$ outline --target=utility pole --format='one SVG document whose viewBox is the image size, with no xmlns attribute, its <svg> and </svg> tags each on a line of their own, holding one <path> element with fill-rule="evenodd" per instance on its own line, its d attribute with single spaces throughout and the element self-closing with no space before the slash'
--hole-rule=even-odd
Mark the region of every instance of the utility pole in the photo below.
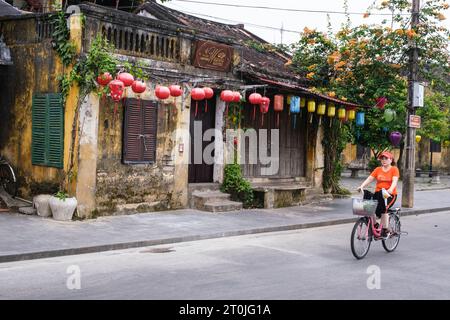
<svg viewBox="0 0 450 320">
<path fill-rule="evenodd" d="M 409 126 L 409 120 L 411 115 L 415 115 L 414 96 L 414 85 L 418 79 L 418 49 L 415 40 L 410 40 L 409 57 L 409 65 L 408 88 L 408 103 L 406 125 L 407 123 L 407 129 L 405 149 L 406 149 L 405 156 L 405 165 L 403 174 L 402 199 L 402 207 L 412 208 L 414 204 L 414 191 L 415 169 L 415 128 Z M 418 25 L 419 21 L 420 0 L 412 0 L 412 12 L 411 27 L 412 29 Z"/>
</svg>

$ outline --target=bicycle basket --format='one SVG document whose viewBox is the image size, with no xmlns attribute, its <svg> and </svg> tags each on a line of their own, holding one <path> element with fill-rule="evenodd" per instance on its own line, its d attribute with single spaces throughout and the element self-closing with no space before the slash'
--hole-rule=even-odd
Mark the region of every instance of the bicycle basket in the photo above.
<svg viewBox="0 0 450 320">
<path fill-rule="evenodd" d="M 352 198 L 352 207 L 353 213 L 354 215 L 365 216 L 369 216 L 375 214 L 376 209 L 378 204 L 378 201 L 374 200 L 369 200 L 357 198 Z"/>
</svg>

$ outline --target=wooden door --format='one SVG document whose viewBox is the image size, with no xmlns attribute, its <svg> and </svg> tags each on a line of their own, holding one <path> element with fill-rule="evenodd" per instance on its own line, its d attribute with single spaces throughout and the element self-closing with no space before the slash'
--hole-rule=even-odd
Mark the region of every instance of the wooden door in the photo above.
<svg viewBox="0 0 450 320">
<path fill-rule="evenodd" d="M 207 129 L 215 128 L 215 114 L 216 110 L 215 105 L 216 104 L 215 97 L 207 100 L 207 112 L 205 112 L 205 107 L 206 100 L 198 101 L 197 115 L 195 115 L 196 105 L 196 101 L 191 101 L 190 114 L 190 134 L 191 138 L 190 151 L 190 161 L 188 173 L 188 183 L 198 183 L 213 182 L 213 176 L 214 164 L 208 164 L 204 162 L 203 156 L 203 152 L 207 146 L 214 142 L 214 138 L 210 141 L 203 141 L 203 135 Z M 195 149 L 194 147 L 195 139 L 202 139 L 201 150 L 202 155 L 197 154 L 197 158 L 201 157 L 201 163 L 195 163 Z M 199 121 L 202 125 L 202 137 L 195 137 L 194 132 L 194 121 Z"/>
<path fill-rule="evenodd" d="M 247 104 L 244 109 L 244 118 L 242 124 L 242 128 L 253 128 L 257 130 L 258 140 L 258 164 L 250 164 L 247 163 L 243 165 L 243 173 L 245 177 L 250 178 L 254 177 L 273 178 L 288 178 L 305 176 L 306 168 L 306 138 L 307 114 L 303 107 L 301 114 L 297 115 L 296 125 L 294 129 L 293 116 L 289 114 L 289 110 L 285 100 L 285 106 L 283 111 L 279 113 L 279 126 L 277 126 L 277 114 L 273 109 L 273 102 L 270 106 L 269 112 L 264 115 L 263 125 L 261 125 L 261 114 L 257 105 L 256 110 L 256 117 L 253 121 L 253 105 Z M 270 129 L 279 129 L 279 169 L 276 174 L 269 176 L 263 176 L 261 173 L 262 166 L 259 160 L 259 138 L 260 134 L 259 129 L 267 129 L 268 143 L 267 143 L 269 155 L 271 151 L 270 138 Z M 246 141 L 246 162 L 249 158 L 248 153 L 249 148 L 248 141 Z M 270 100 L 273 101 L 273 96 Z"/>
</svg>

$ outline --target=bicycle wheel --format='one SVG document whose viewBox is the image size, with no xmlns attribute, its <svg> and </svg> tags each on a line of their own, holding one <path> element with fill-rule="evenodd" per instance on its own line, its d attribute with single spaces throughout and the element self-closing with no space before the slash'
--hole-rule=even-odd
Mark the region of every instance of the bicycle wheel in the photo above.
<svg viewBox="0 0 450 320">
<path fill-rule="evenodd" d="M 352 231 L 351 238 L 351 249 L 353 254 L 355 258 L 360 259 L 364 258 L 367 254 L 371 245 L 372 235 L 369 224 L 369 219 L 366 217 L 359 219 L 355 224 Z"/>
<path fill-rule="evenodd" d="M 16 197 L 17 189 L 16 180 L 14 172 L 12 168 L 9 164 L 4 164 L 0 165 L 0 183 L 7 193 L 9 193 L 12 197 Z"/>
<path fill-rule="evenodd" d="M 398 216 L 394 214 L 390 214 L 389 219 L 389 227 L 392 231 L 390 232 L 392 232 L 391 236 L 387 239 L 386 240 L 382 240 L 382 245 L 384 249 L 388 252 L 391 252 L 395 250 L 400 240 L 401 230 L 401 224 Z"/>
</svg>

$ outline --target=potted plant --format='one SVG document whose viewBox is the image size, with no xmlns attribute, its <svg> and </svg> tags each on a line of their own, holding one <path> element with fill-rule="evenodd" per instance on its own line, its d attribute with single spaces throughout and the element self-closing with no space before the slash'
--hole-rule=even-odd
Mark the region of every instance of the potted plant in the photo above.
<svg viewBox="0 0 450 320">
<path fill-rule="evenodd" d="M 72 220 L 73 215 L 77 206 L 77 201 L 75 197 L 71 197 L 64 191 L 60 190 L 54 195 L 50 197 L 49 201 L 49 205 L 52 212 L 53 218 L 56 220 L 64 221 L 68 221 Z"/>
</svg>

